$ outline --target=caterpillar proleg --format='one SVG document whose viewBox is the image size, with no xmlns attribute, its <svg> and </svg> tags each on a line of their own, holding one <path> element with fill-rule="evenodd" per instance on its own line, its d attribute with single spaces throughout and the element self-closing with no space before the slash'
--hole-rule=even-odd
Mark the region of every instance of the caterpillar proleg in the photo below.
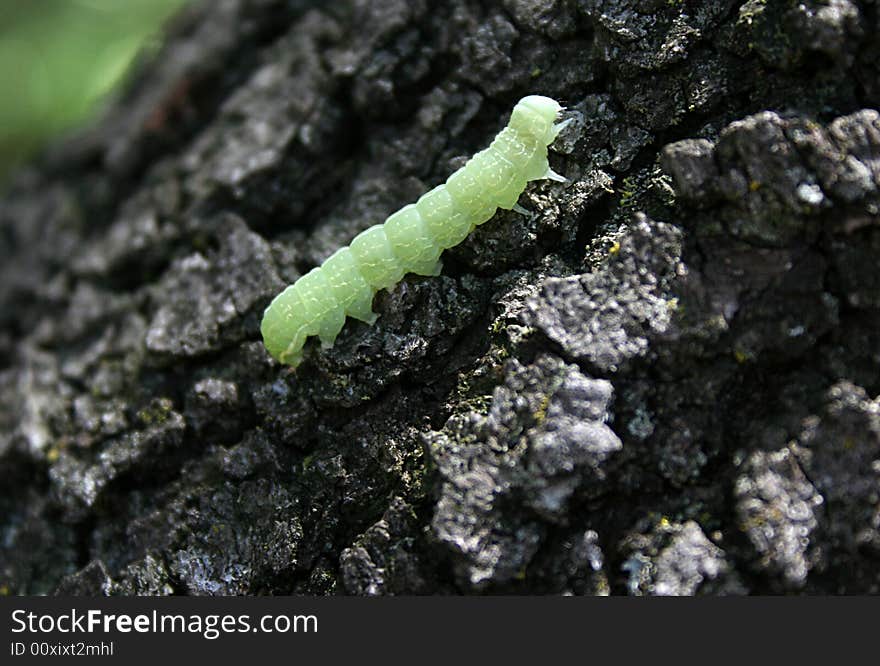
<svg viewBox="0 0 880 666">
<path fill-rule="evenodd" d="M 513 209 L 528 181 L 543 179 L 566 180 L 548 166 L 548 147 L 566 123 L 555 123 L 562 107 L 551 98 L 533 95 L 521 99 L 514 108 L 507 126 L 497 135 L 488 148 L 479 152 L 443 183 L 388 217 L 384 223 L 372 226 L 359 234 L 348 247 L 342 248 L 276 296 L 265 311 L 261 325 L 264 344 L 271 355 L 282 363 L 296 367 L 302 359 L 302 349 L 308 336 L 318 336 L 323 346 L 332 346 L 348 315 L 372 325 L 378 315 L 372 312 L 372 299 L 378 290 L 391 288 L 407 273 L 429 276 L 439 274 L 441 252 L 463 241 L 474 228 L 490 219 L 498 208 Z"/>
</svg>

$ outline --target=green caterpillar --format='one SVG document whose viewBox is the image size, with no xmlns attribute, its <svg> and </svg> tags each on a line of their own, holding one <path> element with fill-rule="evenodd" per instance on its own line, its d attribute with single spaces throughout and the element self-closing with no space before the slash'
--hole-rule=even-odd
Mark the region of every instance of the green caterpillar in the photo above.
<svg viewBox="0 0 880 666">
<path fill-rule="evenodd" d="M 308 337 L 317 335 L 325 348 L 332 346 L 348 315 L 372 325 L 378 316 L 372 310 L 373 297 L 378 290 L 391 288 L 407 273 L 430 276 L 439 275 L 441 251 L 459 244 L 477 226 L 489 220 L 497 208 L 513 209 L 528 181 L 541 179 L 566 180 L 548 166 L 548 147 L 566 123 L 555 123 L 562 108 L 556 101 L 547 97 L 533 95 L 521 99 L 513 110 L 509 123 L 495 138 L 489 147 L 475 155 L 443 184 L 426 193 L 414 204 L 407 205 L 387 218 L 384 223 L 372 226 L 355 237 L 349 247 L 342 248 L 276 296 L 265 311 L 261 326 L 264 343 L 270 354 L 282 363 L 295 367 L 302 361 L 302 349 Z"/>
</svg>

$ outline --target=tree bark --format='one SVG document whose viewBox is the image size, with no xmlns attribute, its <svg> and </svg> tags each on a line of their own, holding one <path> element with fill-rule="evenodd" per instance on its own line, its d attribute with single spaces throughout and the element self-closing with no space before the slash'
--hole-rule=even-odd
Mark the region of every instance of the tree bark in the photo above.
<svg viewBox="0 0 880 666">
<path fill-rule="evenodd" d="M 152 594 L 242 594 L 565 593 L 588 594 L 876 593 L 880 587 L 880 91 L 877 4 L 867 0 L 687 3 L 584 0 L 402 1 L 227 0 L 193 6 L 174 22 L 162 53 L 144 65 L 97 125 L 20 172 L 0 203 L 0 530 L 0 582 L 7 593 Z M 566 104 L 570 123 L 551 148 L 551 165 L 570 181 L 531 183 L 519 203 L 532 213 L 501 212 L 444 255 L 441 277 L 408 277 L 373 303 L 381 318 L 371 327 L 350 319 L 331 350 L 309 342 L 303 364 L 293 372 L 268 358 L 258 332 L 262 312 L 274 294 L 372 225 L 440 182 L 503 127 L 516 100 L 534 92 Z"/>
</svg>

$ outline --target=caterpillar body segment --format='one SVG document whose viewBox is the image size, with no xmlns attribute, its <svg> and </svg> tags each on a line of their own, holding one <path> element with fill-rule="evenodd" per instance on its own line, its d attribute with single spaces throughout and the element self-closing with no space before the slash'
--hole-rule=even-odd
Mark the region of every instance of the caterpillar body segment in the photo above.
<svg viewBox="0 0 880 666">
<path fill-rule="evenodd" d="M 374 323 L 377 316 L 372 311 L 372 302 L 375 291 L 366 280 L 358 269 L 356 261 L 349 247 L 345 247 L 338 250 L 325 261 L 320 268 L 327 279 L 332 294 L 346 315 L 360 320 L 370 324 Z"/>
<path fill-rule="evenodd" d="M 425 223 L 426 229 L 438 247 L 445 250 L 461 243 L 471 230 L 471 213 L 458 207 L 446 185 L 442 184 L 425 194 L 417 201 L 416 205 Z"/>
<path fill-rule="evenodd" d="M 440 265 L 439 260 L 443 248 L 439 247 L 429 231 L 423 218 L 415 204 L 409 204 L 390 216 L 384 224 L 387 236 L 391 245 L 392 251 L 407 272 L 428 276 L 439 274 Z"/>
<path fill-rule="evenodd" d="M 349 246 L 339 250 L 279 294 L 265 310 L 261 331 L 267 351 L 282 363 L 295 367 L 302 361 L 302 349 L 308 337 L 317 335 L 324 347 L 332 346 L 348 315 L 372 325 L 378 315 L 372 312 L 372 300 L 378 290 L 391 288 L 408 273 L 430 276 L 440 274 L 440 253 L 458 244 L 477 226 L 491 219 L 497 208 L 518 209 L 517 200 L 529 181 L 541 179 L 566 180 L 550 169 L 547 157 L 548 147 L 567 123 L 555 123 L 562 107 L 552 99 L 536 95 L 523 98 L 514 108 L 509 122 L 486 149 L 479 152 L 443 183 L 421 196 L 416 203 L 405 206 L 387 218 L 383 224 L 375 225 L 358 234 Z"/>
</svg>

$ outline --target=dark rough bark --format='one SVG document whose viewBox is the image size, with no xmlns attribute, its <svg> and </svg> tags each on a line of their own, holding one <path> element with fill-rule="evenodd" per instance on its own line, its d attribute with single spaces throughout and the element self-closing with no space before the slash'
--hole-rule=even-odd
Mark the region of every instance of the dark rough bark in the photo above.
<svg viewBox="0 0 880 666">
<path fill-rule="evenodd" d="M 0 204 L 0 584 L 4 593 L 368 594 L 501 592 L 602 594 L 857 593 L 880 592 L 880 163 L 880 10 L 868 0 L 685 1 L 515 0 L 483 2 L 228 0 L 191 9 L 172 32 L 166 48 L 91 132 L 57 148 L 17 178 Z M 445 256 L 442 277 L 409 277 L 374 303 L 381 316 L 374 328 L 350 320 L 331 351 L 312 344 L 296 373 L 270 362 L 257 330 L 263 308 L 276 292 L 363 230 L 440 181 L 499 130 L 517 98 L 533 91 L 560 99 L 574 120 L 552 148 L 551 163 L 570 183 L 533 183 L 520 201 L 534 216 L 502 212 Z"/>
</svg>

